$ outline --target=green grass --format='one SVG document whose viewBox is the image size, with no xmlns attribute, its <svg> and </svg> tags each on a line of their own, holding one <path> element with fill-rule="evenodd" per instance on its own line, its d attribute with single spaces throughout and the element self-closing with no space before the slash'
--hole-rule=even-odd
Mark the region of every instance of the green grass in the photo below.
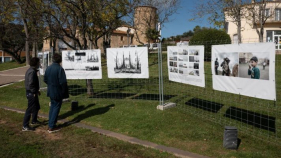
<svg viewBox="0 0 281 158">
<path fill-rule="evenodd" d="M 3 63 L 0 64 L 0 71 L 11 69 L 24 66 L 27 65 L 25 63 L 19 64 L 17 62 L 13 61 L 9 62 Z"/>
<path fill-rule="evenodd" d="M 280 131 L 281 124 L 280 120 L 281 116 L 280 105 L 280 101 L 281 69 L 281 56 L 277 56 L 276 68 L 277 100 L 276 102 L 226 93 L 212 90 L 212 84 L 210 62 L 205 62 L 205 68 L 206 88 L 202 88 L 184 84 L 168 81 L 168 77 L 166 57 L 163 58 L 164 91 L 165 95 L 176 95 L 165 102 L 177 102 L 177 107 L 163 112 L 156 109 L 158 102 L 157 95 L 152 94 L 158 94 L 158 75 L 157 54 L 152 54 L 149 58 L 149 63 L 150 79 L 108 79 L 106 65 L 103 66 L 103 80 L 93 80 L 95 94 L 98 96 L 106 93 L 105 98 L 94 98 L 88 97 L 86 93 L 85 80 L 69 80 L 70 91 L 71 95 L 70 99 L 79 101 L 80 109 L 75 112 L 70 112 L 70 103 L 64 103 L 61 110 L 60 117 L 83 122 L 90 125 L 113 131 L 156 143 L 181 149 L 212 157 L 278 157 L 281 153 L 280 149 L 281 145 L 280 140 L 281 136 Z M 276 132 L 261 129 L 245 123 L 224 117 L 224 115 L 229 107 L 235 107 L 247 110 L 275 118 L 275 126 Z M 0 105 L 8 106 L 23 109 L 25 109 L 27 103 L 24 92 L 24 85 L 22 82 L 0 89 Z M 232 125 L 238 127 L 241 143 L 237 151 L 229 150 L 224 149 L 222 145 L 224 125 Z M 185 102 L 193 98 L 219 103 L 225 105 L 216 113 L 214 113 L 190 106 L 185 105 Z M 48 113 L 48 104 L 49 100 L 44 92 L 40 99 L 41 108 L 40 112 Z M 131 98 L 142 95 L 147 94 L 144 100 L 136 99 Z M 121 99 L 116 99 L 116 93 L 124 97 L 126 93 L 132 93 Z"/>
<path fill-rule="evenodd" d="M 112 157 L 148 157 L 146 158 L 155 157 L 161 157 L 166 158 L 174 157 L 173 155 L 148 148 L 137 145 L 132 145 L 132 144 L 91 132 L 90 130 L 81 129 L 71 126 L 62 129 L 60 132 L 51 134 L 47 133 L 47 125 L 41 125 L 37 127 L 35 132 L 21 132 L 21 128 L 22 124 L 23 114 L 19 114 L 1 109 L 0 110 L 0 117 L 1 115 L 0 124 L 1 125 L 0 132 L 0 157 L 72 157 L 93 157 L 97 158 Z"/>
</svg>

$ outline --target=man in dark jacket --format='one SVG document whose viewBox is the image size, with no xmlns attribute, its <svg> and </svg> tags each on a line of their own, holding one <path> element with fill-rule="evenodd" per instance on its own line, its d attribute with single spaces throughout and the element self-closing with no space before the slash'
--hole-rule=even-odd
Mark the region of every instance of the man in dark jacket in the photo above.
<svg viewBox="0 0 281 158">
<path fill-rule="evenodd" d="M 40 95 L 39 86 L 39 82 L 37 74 L 40 63 L 40 59 L 35 57 L 30 60 L 30 68 L 26 71 L 25 78 L 25 82 L 26 96 L 28 100 L 28 106 L 26 110 L 23 122 L 23 126 L 22 131 L 31 131 L 35 129 L 29 126 L 29 123 L 31 115 L 32 115 L 32 120 L 31 124 L 39 124 L 41 123 L 37 120 L 38 114 L 38 112 L 40 108 L 39 100 L 38 96 Z"/>
<path fill-rule="evenodd" d="M 51 103 L 49 114 L 49 125 L 48 132 L 51 133 L 55 132 L 60 130 L 61 129 L 56 126 L 58 116 L 59 114 L 62 103 L 62 100 L 69 97 L 67 83 L 65 72 L 63 68 L 62 68 L 60 64 L 62 61 L 62 56 L 58 54 L 54 54 L 53 57 L 53 64 L 48 67 L 45 72 L 44 78 L 44 82 L 47 84 L 47 96 L 50 97 Z"/>
</svg>

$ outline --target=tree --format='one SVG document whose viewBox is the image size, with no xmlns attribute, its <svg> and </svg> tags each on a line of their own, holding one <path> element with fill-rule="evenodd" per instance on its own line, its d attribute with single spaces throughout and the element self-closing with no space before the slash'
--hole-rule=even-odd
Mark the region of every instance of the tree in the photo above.
<svg viewBox="0 0 281 158">
<path fill-rule="evenodd" d="M 113 30 L 120 26 L 121 22 L 121 18 L 127 15 L 128 7 L 128 0 L 87 0 L 89 1 L 79 0 L 72 1 L 66 0 L 52 0 L 52 5 L 45 4 L 48 6 L 49 10 L 46 10 L 46 14 L 45 19 L 49 27 L 50 33 L 50 37 L 63 41 L 66 45 L 74 50 L 81 49 L 88 49 L 89 45 L 93 44 L 96 49 L 98 48 L 98 40 L 104 37 L 104 41 L 110 41 L 110 35 Z M 87 94 L 91 96 L 94 94 L 92 80 L 86 80 L 87 86 Z M 67 41 L 71 40 L 72 42 Z"/>
<path fill-rule="evenodd" d="M 25 34 L 21 31 L 23 30 L 23 26 L 19 24 L 12 24 L 14 23 L 5 24 L 1 23 L 3 24 L 0 24 L 0 49 L 9 54 L 18 62 L 16 63 L 21 63 L 23 62 L 21 58 L 21 53 L 25 45 Z"/>
<path fill-rule="evenodd" d="M 190 45 L 204 45 L 205 51 L 205 59 L 206 61 L 210 61 L 211 59 L 211 47 L 212 45 L 225 44 L 230 44 L 231 42 L 230 36 L 224 31 L 211 28 L 205 28 L 200 31 L 196 32 L 189 42 Z"/>
<path fill-rule="evenodd" d="M 155 40 L 159 39 L 160 35 L 159 33 L 161 33 L 155 29 L 148 28 L 146 32 L 146 35 L 147 39 L 154 41 L 157 41 Z"/>
<path fill-rule="evenodd" d="M 247 9 L 244 8 L 244 5 L 252 3 L 251 2 L 251 0 L 210 0 L 207 2 L 204 0 L 200 0 L 197 4 L 197 5 L 193 11 L 193 18 L 189 20 L 191 20 L 192 21 L 199 18 L 204 18 L 202 17 L 208 16 L 208 19 L 210 23 L 214 24 L 214 26 L 219 27 L 225 26 L 224 25 L 226 20 L 230 22 L 233 22 L 237 27 L 238 42 L 241 43 L 241 20 L 246 17 L 247 13 Z"/>
<path fill-rule="evenodd" d="M 259 42 L 263 42 L 264 28 L 264 26 L 267 20 L 273 17 L 275 12 L 274 13 L 274 9 L 278 7 L 280 4 L 280 2 L 275 2 L 270 4 L 272 4 L 275 6 L 271 8 L 267 8 L 267 2 L 270 0 L 258 0 L 260 1 L 254 0 L 252 4 L 247 6 L 246 7 L 249 13 L 249 15 L 247 19 L 250 25 L 255 29 L 257 34 L 258 34 L 259 40 Z"/>
</svg>

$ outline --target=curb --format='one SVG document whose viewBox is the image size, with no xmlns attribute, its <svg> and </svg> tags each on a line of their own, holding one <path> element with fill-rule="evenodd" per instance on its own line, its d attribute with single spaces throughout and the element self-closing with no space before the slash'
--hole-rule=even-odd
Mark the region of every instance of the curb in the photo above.
<svg viewBox="0 0 281 158">
<path fill-rule="evenodd" d="M 75 123 L 71 125 L 73 125 L 80 128 L 88 129 L 95 133 L 99 133 L 100 134 L 118 139 L 123 141 L 128 142 L 132 144 L 137 144 L 146 147 L 162 151 L 169 153 L 182 158 L 206 158 L 208 157 L 186 151 L 171 147 L 169 147 L 157 144 L 147 141 L 142 140 L 132 137 L 117 133 L 107 130 L 106 130 L 91 126 L 81 123 Z M 18 109 L 4 106 L 0 106 L 0 108 L 10 111 L 11 111 L 19 113 L 25 113 L 25 110 Z M 48 119 L 48 115 L 44 114 L 38 114 L 39 117 L 46 118 Z M 58 120 L 58 122 L 65 123 L 69 122 L 69 121 L 65 119 L 60 119 L 62 120 Z"/>
</svg>

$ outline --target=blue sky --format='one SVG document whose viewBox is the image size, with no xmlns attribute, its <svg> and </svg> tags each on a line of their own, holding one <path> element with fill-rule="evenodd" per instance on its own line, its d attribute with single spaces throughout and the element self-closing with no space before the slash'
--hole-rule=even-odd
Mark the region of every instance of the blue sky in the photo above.
<svg viewBox="0 0 281 158">
<path fill-rule="evenodd" d="M 165 23 L 164 22 L 164 26 L 162 26 L 162 37 L 167 38 L 167 37 L 179 35 L 187 31 L 192 30 L 197 25 L 199 25 L 201 27 L 214 27 L 205 19 L 199 19 L 195 21 L 190 21 L 188 20 L 192 18 L 193 13 L 191 13 L 191 10 L 194 9 L 195 5 L 193 0 L 182 0 L 180 6 L 180 7 L 177 12 L 177 13 L 171 16 L 169 22 Z"/>
</svg>

